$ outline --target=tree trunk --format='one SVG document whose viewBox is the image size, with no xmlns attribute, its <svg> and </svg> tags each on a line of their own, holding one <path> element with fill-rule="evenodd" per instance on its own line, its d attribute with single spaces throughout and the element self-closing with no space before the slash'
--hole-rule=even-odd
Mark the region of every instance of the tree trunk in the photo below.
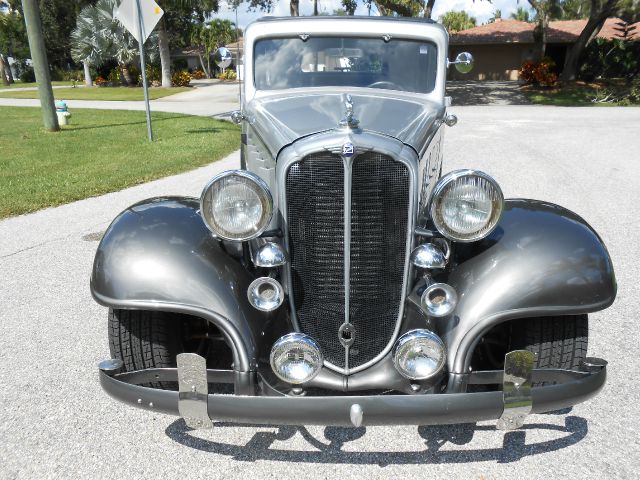
<svg viewBox="0 0 640 480">
<path fill-rule="evenodd" d="M 541 61 L 545 55 L 546 51 L 546 43 L 549 18 L 549 9 L 548 0 L 543 1 L 537 0 L 528 0 L 531 7 L 535 10 L 537 17 L 537 24 L 533 32 L 534 41 L 536 48 L 537 60 Z"/>
<path fill-rule="evenodd" d="M 318 16 L 318 0 L 314 0 L 314 11 L 313 15 L 316 16 Z"/>
<path fill-rule="evenodd" d="M 131 86 L 133 85 L 133 81 L 129 70 L 127 65 L 123 63 L 122 62 L 119 66 L 121 71 L 124 82 L 127 86 Z"/>
<path fill-rule="evenodd" d="M 588 20 L 585 26 L 577 40 L 568 50 L 565 59 L 564 67 L 561 76 L 563 82 L 576 80 L 581 58 L 585 49 L 592 39 L 598 34 L 607 18 L 612 14 L 614 9 L 617 4 L 617 0 L 608 0 L 601 11 L 597 11 L 597 1 L 592 0 L 591 5 L 591 12 Z"/>
<path fill-rule="evenodd" d="M 27 30 L 28 41 L 38 88 L 39 95 L 42 111 L 44 128 L 49 131 L 55 132 L 60 130 L 56 111 L 48 61 L 44 41 L 42 25 L 38 3 L 36 0 L 23 0 L 22 3 L 25 23 Z"/>
<path fill-rule="evenodd" d="M 2 83 L 7 86 L 11 85 L 10 84 L 8 77 L 5 70 L 5 65 L 4 56 L 0 54 L 0 76 L 2 79 Z"/>
<path fill-rule="evenodd" d="M 158 32 L 158 40 L 162 74 L 162 87 L 171 87 L 171 64 L 169 40 L 164 19 L 161 19 L 159 23 Z"/>
<path fill-rule="evenodd" d="M 290 0 L 290 15 L 293 16 L 299 16 L 299 0 Z"/>
<path fill-rule="evenodd" d="M 4 57 L 5 69 L 10 85 L 11 84 L 15 83 L 15 80 L 8 59 L 8 57 Z"/>
<path fill-rule="evenodd" d="M 425 5 L 424 15 L 423 13 L 424 18 L 428 18 L 431 19 L 431 17 L 433 9 L 435 2 L 435 0 L 427 0 L 427 1 Z"/>
<path fill-rule="evenodd" d="M 208 78 L 212 78 L 213 76 L 211 70 L 211 61 L 210 63 L 211 55 L 209 51 L 207 54 L 207 72 Z"/>
<path fill-rule="evenodd" d="M 547 14 L 542 11 L 538 13 L 538 23 L 534 30 L 534 40 L 536 45 L 537 55 L 537 60 L 540 61 L 545 57 L 546 51 L 547 35 L 549 19 Z"/>
<path fill-rule="evenodd" d="M 210 79 L 211 77 L 210 73 L 204 63 L 204 60 L 201 52 L 198 52 L 198 57 L 201 67 L 203 71 L 207 77 L 207 79 Z"/>
<path fill-rule="evenodd" d="M 85 86 L 90 87 L 94 86 L 93 85 L 93 84 L 91 76 L 90 67 L 88 62 L 83 62 L 84 74 L 85 82 Z"/>
</svg>

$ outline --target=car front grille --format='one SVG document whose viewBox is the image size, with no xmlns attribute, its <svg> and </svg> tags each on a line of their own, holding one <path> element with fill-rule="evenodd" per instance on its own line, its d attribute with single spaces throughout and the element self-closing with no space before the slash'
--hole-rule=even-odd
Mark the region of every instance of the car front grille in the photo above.
<svg viewBox="0 0 640 480">
<path fill-rule="evenodd" d="M 345 242 L 345 169 L 342 157 L 327 152 L 312 154 L 291 165 L 285 176 L 287 226 L 291 261 L 291 281 L 295 314 L 301 331 L 310 335 L 320 343 L 326 361 L 341 369 L 347 367 L 345 349 L 340 342 L 338 333 L 345 320 L 345 271 L 349 267 L 349 321 L 354 327 L 354 342 L 349 351 L 348 369 L 354 369 L 375 359 L 391 341 L 396 328 L 403 298 L 403 285 L 407 247 L 410 188 L 409 171 L 405 165 L 379 153 L 368 152 L 354 158 L 349 167 L 351 200 L 350 207 L 351 243 Z M 350 267 L 345 265 L 345 247 L 349 253 Z"/>
</svg>

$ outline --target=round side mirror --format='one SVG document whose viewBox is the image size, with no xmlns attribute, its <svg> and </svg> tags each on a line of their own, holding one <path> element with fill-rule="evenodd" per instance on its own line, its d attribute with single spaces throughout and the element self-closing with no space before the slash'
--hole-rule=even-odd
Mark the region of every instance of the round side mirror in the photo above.
<svg viewBox="0 0 640 480">
<path fill-rule="evenodd" d="M 472 54 L 465 52 L 460 52 L 456 57 L 454 64 L 457 71 L 463 74 L 469 73 L 473 69 L 474 61 Z"/>
<path fill-rule="evenodd" d="M 230 50 L 225 47 L 221 47 L 216 50 L 214 57 L 214 60 L 217 66 L 222 69 L 226 69 L 232 62 L 233 58 Z"/>
</svg>

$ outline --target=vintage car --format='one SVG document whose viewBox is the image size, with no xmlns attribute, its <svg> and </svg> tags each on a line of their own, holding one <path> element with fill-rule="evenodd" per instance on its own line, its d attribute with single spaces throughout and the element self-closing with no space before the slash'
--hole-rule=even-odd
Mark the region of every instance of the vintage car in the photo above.
<svg viewBox="0 0 640 480">
<path fill-rule="evenodd" d="M 563 409 L 593 397 L 605 383 L 606 361 L 587 357 L 588 314 L 611 306 L 617 291 L 611 259 L 599 235 L 579 216 L 550 202 L 504 198 L 500 187 L 489 174 L 468 168 L 443 174 L 443 133 L 457 122 L 444 89 L 449 66 L 469 72 L 474 59 L 466 52 L 448 61 L 448 35 L 441 25 L 430 21 L 363 17 L 299 17 L 257 20 L 246 29 L 241 109 L 231 117 L 242 125 L 240 169 L 218 173 L 204 188 L 200 198 L 158 197 L 130 206 L 113 221 L 97 249 L 91 280 L 92 296 L 108 309 L 108 332 L 111 358 L 99 364 L 100 385 L 114 398 L 139 408 L 182 416 L 190 428 L 212 427 L 212 420 L 259 424 L 379 425 L 384 424 L 449 424 L 495 419 L 500 429 L 519 428 L 528 414 Z M 229 65 L 230 53 L 218 51 L 221 66 Z"/>
</svg>

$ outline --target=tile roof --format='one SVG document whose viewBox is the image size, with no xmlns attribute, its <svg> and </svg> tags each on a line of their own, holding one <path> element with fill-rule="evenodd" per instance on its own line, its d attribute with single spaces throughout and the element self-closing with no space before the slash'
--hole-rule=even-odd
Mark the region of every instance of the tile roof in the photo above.
<svg viewBox="0 0 640 480">
<path fill-rule="evenodd" d="M 533 32 L 535 24 L 516 20 L 502 20 L 471 28 L 451 35 L 450 44 L 489 44 L 512 43 L 534 43 Z M 565 21 L 550 21 L 547 43 L 572 43 L 577 39 L 588 20 L 567 20 Z M 609 39 L 621 38 L 620 25 L 625 23 L 617 18 L 608 18 L 597 36 Z M 640 40 L 640 22 L 632 25 L 633 31 L 631 38 L 635 40 Z"/>
</svg>

